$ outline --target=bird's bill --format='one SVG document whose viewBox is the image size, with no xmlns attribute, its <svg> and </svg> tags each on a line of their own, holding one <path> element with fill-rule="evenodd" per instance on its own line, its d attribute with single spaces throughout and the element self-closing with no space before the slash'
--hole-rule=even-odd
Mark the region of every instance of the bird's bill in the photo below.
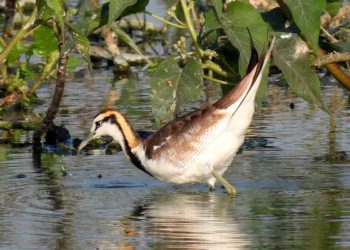
<svg viewBox="0 0 350 250">
<path fill-rule="evenodd" d="M 90 141 L 94 139 L 94 132 L 90 132 L 90 133 L 80 144 L 78 148 L 78 152 L 82 150 Z"/>
</svg>

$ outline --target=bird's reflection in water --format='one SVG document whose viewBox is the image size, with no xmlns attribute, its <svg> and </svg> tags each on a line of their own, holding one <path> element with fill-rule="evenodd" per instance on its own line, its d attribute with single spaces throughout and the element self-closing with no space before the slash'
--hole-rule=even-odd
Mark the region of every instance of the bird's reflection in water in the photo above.
<svg viewBox="0 0 350 250">
<path fill-rule="evenodd" d="M 153 195 L 148 199 L 141 201 L 139 205 L 135 207 L 133 213 L 123 221 L 125 238 L 137 238 L 141 237 L 145 240 L 144 245 L 154 248 L 167 249 L 238 249 L 246 247 L 250 244 L 249 238 L 241 231 L 240 227 L 236 221 L 233 207 L 235 200 L 223 195 L 203 193 L 204 194 L 184 192 L 182 193 L 166 193 Z M 140 242 L 139 238 L 136 242 Z"/>
</svg>

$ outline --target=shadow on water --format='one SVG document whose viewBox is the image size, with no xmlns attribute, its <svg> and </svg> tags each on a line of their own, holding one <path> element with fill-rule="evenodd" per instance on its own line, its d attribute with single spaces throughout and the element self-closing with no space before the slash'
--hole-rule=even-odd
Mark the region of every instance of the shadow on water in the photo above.
<svg viewBox="0 0 350 250">
<path fill-rule="evenodd" d="M 167 192 L 163 193 L 153 194 L 142 200 L 135 206 L 130 216 L 123 218 L 122 223 L 124 227 L 125 236 L 128 240 L 143 235 L 145 242 L 137 242 L 139 247 L 144 244 L 151 248 L 170 249 L 238 249 L 250 245 L 250 238 L 242 231 L 241 226 L 237 221 L 232 208 L 233 199 L 225 195 L 218 195 L 211 193 L 185 192 L 181 191 L 176 193 L 171 193 Z"/>
</svg>

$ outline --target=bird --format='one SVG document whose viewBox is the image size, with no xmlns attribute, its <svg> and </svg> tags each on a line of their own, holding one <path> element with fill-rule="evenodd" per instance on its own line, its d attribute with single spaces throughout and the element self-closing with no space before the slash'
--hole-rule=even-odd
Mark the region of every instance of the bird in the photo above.
<svg viewBox="0 0 350 250">
<path fill-rule="evenodd" d="M 255 97 L 262 78 L 263 72 L 270 58 L 274 39 L 271 44 L 267 52 L 260 56 L 260 60 L 256 59 L 250 61 L 246 75 L 231 91 L 212 104 L 174 119 L 149 136 L 143 139 L 137 134 L 128 119 L 119 110 L 111 108 L 103 110 L 94 117 L 90 133 L 79 145 L 78 151 L 82 150 L 91 140 L 104 136 L 111 136 L 121 147 L 125 154 L 136 167 L 151 176 L 159 180 L 174 184 L 199 183 L 207 183 L 210 191 L 214 190 L 217 181 L 226 189 L 228 195 L 234 197 L 237 193 L 236 188 L 222 176 L 230 165 L 238 150 L 244 141 L 246 131 L 252 120 L 255 107 Z"/>
</svg>

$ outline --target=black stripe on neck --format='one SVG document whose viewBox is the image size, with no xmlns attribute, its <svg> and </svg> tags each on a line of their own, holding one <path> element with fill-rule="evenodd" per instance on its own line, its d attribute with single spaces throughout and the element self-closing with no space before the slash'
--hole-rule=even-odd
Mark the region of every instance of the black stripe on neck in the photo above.
<svg viewBox="0 0 350 250">
<path fill-rule="evenodd" d="M 123 136 L 123 140 L 125 152 L 134 166 L 141 170 L 147 174 L 153 177 L 153 175 L 148 172 L 142 164 L 140 160 L 131 150 L 130 146 L 120 125 L 117 121 L 115 116 L 113 115 L 110 116 L 105 118 L 104 121 L 106 118 L 110 120 L 110 122 L 117 125 Z"/>
</svg>

